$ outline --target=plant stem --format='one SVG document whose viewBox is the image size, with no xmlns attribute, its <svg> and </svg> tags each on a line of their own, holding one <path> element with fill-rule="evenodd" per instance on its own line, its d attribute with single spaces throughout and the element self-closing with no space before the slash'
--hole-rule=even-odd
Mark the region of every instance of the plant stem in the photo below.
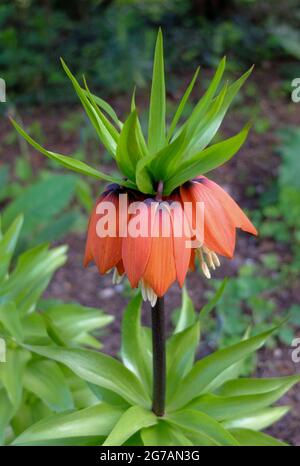
<svg viewBox="0 0 300 466">
<path fill-rule="evenodd" d="M 151 308 L 152 326 L 152 336 L 153 358 L 153 398 L 152 411 L 158 416 L 163 416 L 165 412 L 165 403 L 166 381 L 166 352 L 165 325 L 164 302 L 164 298 L 158 298 L 155 306 Z"/>
</svg>

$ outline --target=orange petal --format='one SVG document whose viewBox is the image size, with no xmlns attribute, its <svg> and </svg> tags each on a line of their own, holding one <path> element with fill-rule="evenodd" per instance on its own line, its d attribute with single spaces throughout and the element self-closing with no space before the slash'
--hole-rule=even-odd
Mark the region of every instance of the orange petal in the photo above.
<svg viewBox="0 0 300 466">
<path fill-rule="evenodd" d="M 160 297 L 164 295 L 170 286 L 176 279 L 176 270 L 175 265 L 172 234 L 166 236 L 162 236 L 161 233 L 158 237 L 152 236 L 151 249 L 150 255 L 143 278 L 146 284 L 148 284 L 154 291 Z M 158 210 L 154 218 L 153 223 L 154 231 L 162 231 L 163 222 L 170 220 L 170 213 L 166 210 Z"/>
<path fill-rule="evenodd" d="M 87 237 L 85 250 L 84 261 L 84 267 L 86 267 L 93 259 L 94 261 L 94 256 L 93 252 L 98 242 L 98 238 L 96 232 L 96 225 L 97 221 L 96 210 L 98 203 L 104 198 L 102 197 L 103 198 L 99 198 L 94 206 L 89 220 Z"/>
<path fill-rule="evenodd" d="M 257 230 L 248 218 L 229 194 L 216 183 L 204 177 L 203 183 L 211 190 L 222 205 L 228 215 L 237 228 L 241 228 L 242 230 L 257 236 Z"/>
<path fill-rule="evenodd" d="M 184 202 L 188 201 L 193 203 L 200 202 L 204 202 L 204 244 L 210 249 L 219 254 L 229 257 L 233 256 L 235 245 L 235 229 L 234 225 L 219 201 L 207 187 L 201 182 L 193 182 L 189 185 L 181 187 L 181 197 Z"/>
<path fill-rule="evenodd" d="M 179 285 L 182 287 L 188 271 L 190 262 L 191 252 L 191 247 L 187 244 L 191 239 L 191 235 L 186 230 L 186 225 L 188 221 L 183 211 L 179 196 L 174 196 L 170 199 L 171 201 L 170 206 L 173 230 L 173 243 L 175 264 L 176 270 L 176 274 Z"/>
<path fill-rule="evenodd" d="M 124 238 L 122 244 L 122 256 L 124 267 L 130 283 L 133 288 L 137 286 L 145 271 L 145 269 L 149 259 L 151 250 L 151 240 L 150 229 L 151 225 L 150 221 L 151 217 L 151 212 L 146 203 L 141 203 L 141 208 L 137 213 L 131 215 L 128 224 L 128 234 L 127 238 Z M 133 236 L 131 229 L 134 230 L 135 225 L 139 231 L 137 231 L 138 236 Z"/>
<path fill-rule="evenodd" d="M 84 263 L 86 264 L 93 259 L 97 265 L 98 269 L 101 274 L 105 273 L 117 264 L 121 259 L 122 238 L 119 238 L 118 211 L 118 193 L 109 192 L 100 199 L 96 204 L 92 213 L 88 230 L 88 237 L 87 241 L 85 259 Z M 97 209 L 99 203 L 110 202 L 115 206 L 116 216 L 116 227 L 112 236 L 104 236 L 102 237 L 97 234 L 97 225 L 99 221 L 105 214 L 98 214 Z"/>
</svg>

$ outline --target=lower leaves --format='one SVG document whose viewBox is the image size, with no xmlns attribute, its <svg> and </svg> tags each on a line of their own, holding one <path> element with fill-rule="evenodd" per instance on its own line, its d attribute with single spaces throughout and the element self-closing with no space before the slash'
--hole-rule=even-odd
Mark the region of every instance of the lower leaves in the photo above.
<svg viewBox="0 0 300 466">
<path fill-rule="evenodd" d="M 80 378 L 86 391 L 91 393 L 90 406 L 46 417 L 31 426 L 13 440 L 13 445 L 101 445 L 108 446 L 131 445 L 162 446 L 192 446 L 211 445 L 215 446 L 254 445 L 282 446 L 284 443 L 260 431 L 278 420 L 288 412 L 288 406 L 273 406 L 294 384 L 300 381 L 300 375 L 260 379 L 240 378 L 238 374 L 242 362 L 263 345 L 269 336 L 275 332 L 276 328 L 252 337 L 246 336 L 241 342 L 210 354 L 199 361 L 194 361 L 200 333 L 201 321 L 184 290 L 182 307 L 178 313 L 174 332 L 167 341 L 167 399 L 165 416 L 157 417 L 151 410 L 151 373 L 152 351 L 148 341 L 148 329 L 141 325 L 141 296 L 136 296 L 126 308 L 122 329 L 123 337 L 121 356 L 122 362 L 97 352 L 83 349 L 68 349 L 57 346 L 26 346 L 27 350 L 60 363 Z M 218 300 L 224 288 L 223 283 L 217 295 Z M 213 298 L 212 305 L 205 308 L 211 310 L 217 301 Z"/>
</svg>

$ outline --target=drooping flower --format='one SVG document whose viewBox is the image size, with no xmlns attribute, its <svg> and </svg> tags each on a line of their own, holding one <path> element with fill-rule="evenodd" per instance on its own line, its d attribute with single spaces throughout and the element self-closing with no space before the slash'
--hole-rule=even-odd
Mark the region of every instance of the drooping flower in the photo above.
<svg viewBox="0 0 300 466">
<path fill-rule="evenodd" d="M 114 269 L 113 280 L 116 284 L 126 274 L 132 287 L 141 287 L 144 299 L 150 301 L 153 306 L 158 296 L 162 297 L 175 281 L 182 287 L 189 269 L 194 269 L 195 255 L 199 258 L 201 269 L 206 277 L 210 278 L 210 269 L 214 269 L 220 265 L 218 255 L 233 257 L 237 227 L 255 235 L 257 231 L 248 218 L 230 196 L 218 185 L 205 177 L 201 176 L 181 186 L 180 190 L 159 200 L 144 196 L 140 193 L 128 190 L 116 185 L 110 186 L 101 196 L 93 210 L 89 224 L 84 265 L 94 260 L 101 275 Z M 196 228 L 200 227 L 195 221 L 197 214 L 196 209 L 197 203 L 203 205 L 203 240 L 199 243 Z M 109 227 L 107 214 L 110 204 L 115 215 L 112 219 L 113 227 Z M 124 204 L 121 200 L 120 195 L 125 195 L 128 201 Z M 191 205 L 191 210 L 185 207 Z M 105 223 L 108 228 L 104 228 Z"/>
</svg>

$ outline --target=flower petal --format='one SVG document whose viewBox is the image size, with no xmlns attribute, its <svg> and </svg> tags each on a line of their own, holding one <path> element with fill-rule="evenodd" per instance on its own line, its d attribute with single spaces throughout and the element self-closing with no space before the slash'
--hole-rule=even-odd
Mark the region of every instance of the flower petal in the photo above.
<svg viewBox="0 0 300 466">
<path fill-rule="evenodd" d="M 137 287 L 138 284 L 143 275 L 150 256 L 151 248 L 151 238 L 150 229 L 151 225 L 150 221 L 151 217 L 151 210 L 146 203 L 140 203 L 140 209 L 138 213 L 131 215 L 128 224 L 128 233 L 127 237 L 123 239 L 122 246 L 122 256 L 124 267 L 130 283 L 132 287 Z M 131 227 L 135 227 L 137 220 L 140 225 L 140 236 L 132 236 Z M 145 235 L 143 237 L 142 226 L 143 226 Z"/>
<path fill-rule="evenodd" d="M 254 235 L 258 234 L 256 229 L 248 218 L 238 205 L 229 194 L 216 183 L 210 180 L 203 176 L 203 184 L 211 190 L 222 205 L 228 215 L 236 227 Z"/>
<path fill-rule="evenodd" d="M 143 278 L 144 282 L 154 290 L 155 294 L 161 297 L 164 295 L 170 286 L 176 279 L 176 272 L 174 256 L 173 239 L 171 234 L 163 236 L 163 224 L 164 226 L 169 220 L 172 234 L 172 228 L 170 214 L 167 209 L 158 209 L 153 220 L 153 231 L 160 233 L 156 236 L 152 234 L 151 251 Z"/>
<path fill-rule="evenodd" d="M 235 245 L 235 227 L 231 219 L 227 214 L 222 205 L 209 189 L 201 182 L 192 181 L 188 184 L 181 187 L 180 191 L 183 202 L 194 202 L 194 210 L 193 217 L 195 214 L 195 202 L 204 202 L 204 244 L 211 250 L 217 253 L 231 258 L 233 256 Z"/>
<path fill-rule="evenodd" d="M 179 285 L 182 287 L 188 271 L 190 262 L 191 254 L 191 248 L 188 243 L 191 239 L 191 233 L 189 228 L 188 221 L 183 210 L 179 194 L 170 198 L 171 202 L 170 207 L 172 221 L 173 233 L 173 243 L 175 264 L 176 270 L 176 274 Z"/>
</svg>

